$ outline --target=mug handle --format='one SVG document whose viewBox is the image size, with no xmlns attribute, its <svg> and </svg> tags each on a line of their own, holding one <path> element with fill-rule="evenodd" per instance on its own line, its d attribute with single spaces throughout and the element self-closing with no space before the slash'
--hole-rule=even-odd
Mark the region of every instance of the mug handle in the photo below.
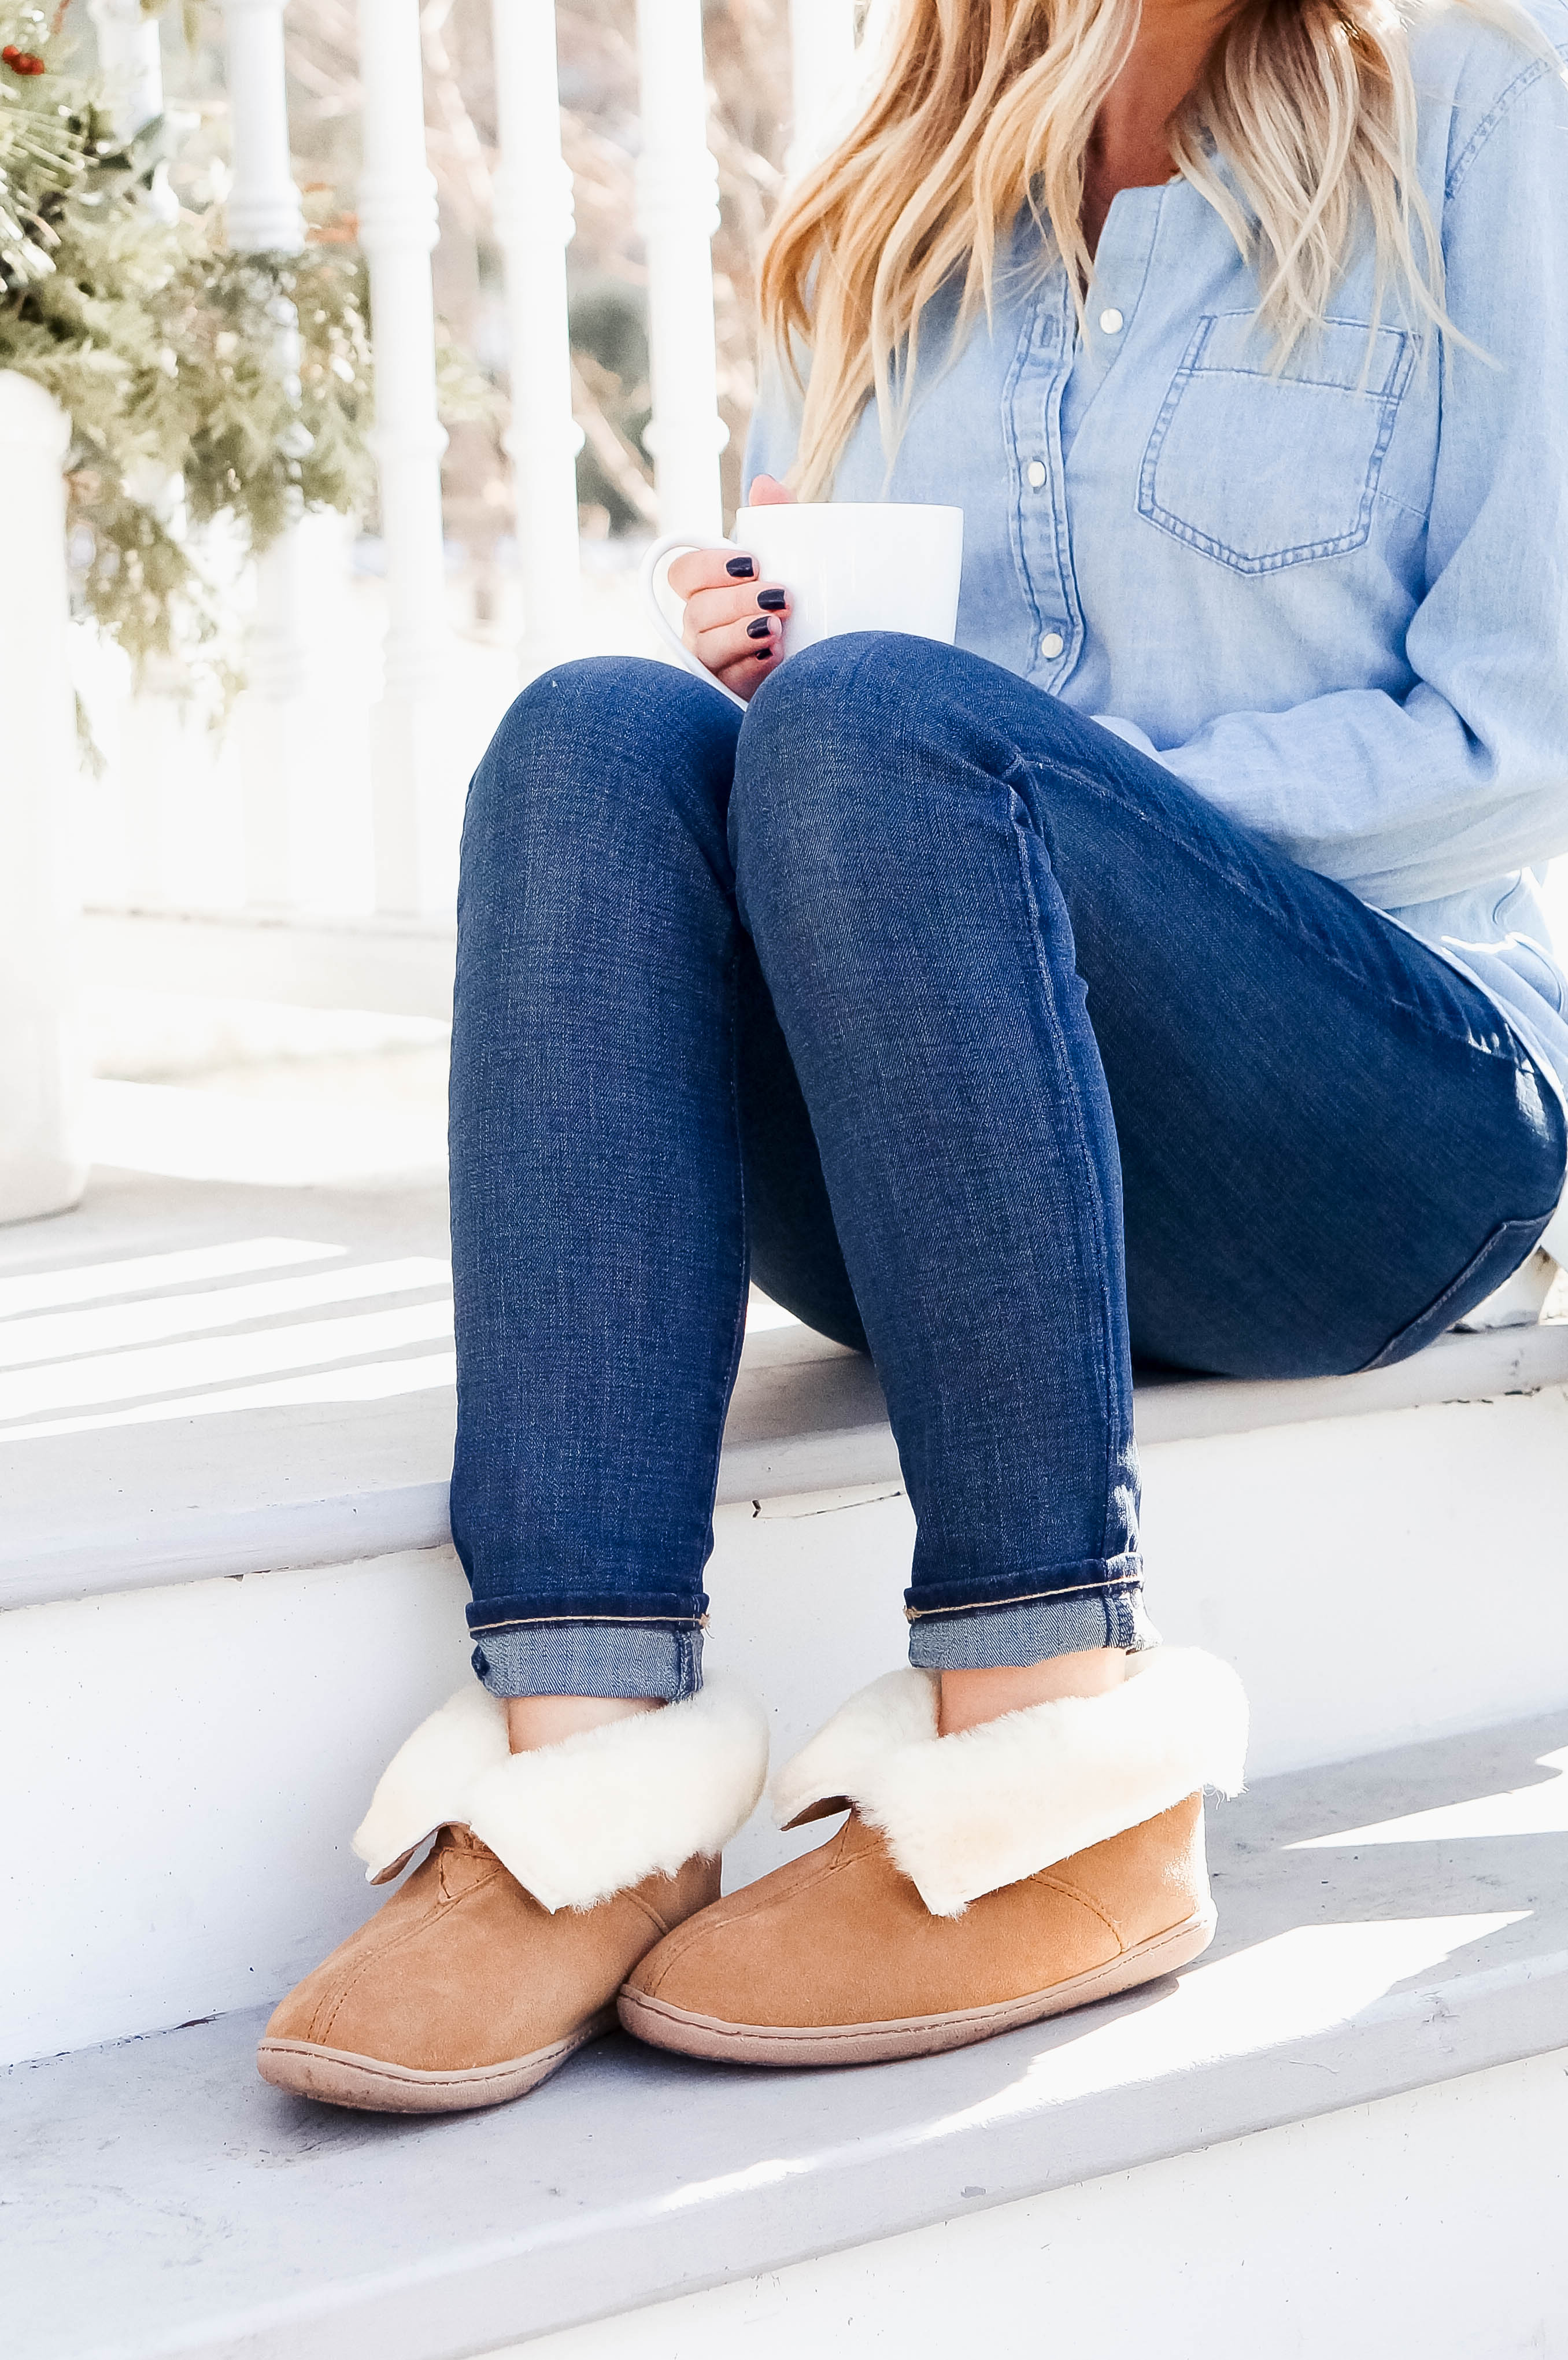
<svg viewBox="0 0 1568 2360">
<path fill-rule="evenodd" d="M 677 532 L 661 536 L 645 554 L 640 570 L 640 585 L 647 606 L 658 630 L 687 669 L 744 712 L 746 708 L 746 701 L 723 685 L 685 644 L 680 634 L 673 628 L 659 605 L 655 586 L 658 569 L 666 558 L 681 551 L 735 549 L 738 545 L 726 539 Z"/>
</svg>

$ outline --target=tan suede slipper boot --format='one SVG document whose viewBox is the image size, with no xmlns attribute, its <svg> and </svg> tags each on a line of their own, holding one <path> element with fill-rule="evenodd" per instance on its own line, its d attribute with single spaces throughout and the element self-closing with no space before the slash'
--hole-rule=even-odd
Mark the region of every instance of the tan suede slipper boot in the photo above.
<svg viewBox="0 0 1568 2360">
<path fill-rule="evenodd" d="M 266 2080 L 299 2095 L 378 2111 L 445 2113 L 497 2103 L 534 2089 L 587 2041 L 615 2027 L 616 1989 L 650 1947 L 718 1896 L 720 1851 L 754 1808 L 767 1772 L 767 1723 L 760 1708 L 744 1690 L 720 1677 L 692 1699 L 519 1755 L 508 1752 L 505 1705 L 474 1683 L 415 1731 L 387 1769 L 354 1843 L 372 1883 L 389 1882 L 436 1830 L 438 1842 L 404 1888 L 287 1997 L 273 2016 L 257 2052 Z"/>
<path fill-rule="evenodd" d="M 1233 1671 L 1200 1651 L 1163 1648 L 1132 1659 L 1127 1683 L 1105 1696 L 1043 1704 L 946 1739 L 936 1736 L 938 1681 L 923 1672 L 896 1672 L 856 1696 L 779 1775 L 773 1800 L 781 1827 L 851 1808 L 849 1821 L 826 1845 L 704 1910 L 654 1948 L 629 1977 L 618 2003 L 623 2026 L 650 2044 L 709 2059 L 793 2066 L 863 2062 L 952 2049 L 1137 1985 L 1187 1963 L 1207 1946 L 1215 1925 L 1203 1854 L 1202 1787 L 1239 1791 L 1246 1739 L 1246 1700 Z"/>
</svg>

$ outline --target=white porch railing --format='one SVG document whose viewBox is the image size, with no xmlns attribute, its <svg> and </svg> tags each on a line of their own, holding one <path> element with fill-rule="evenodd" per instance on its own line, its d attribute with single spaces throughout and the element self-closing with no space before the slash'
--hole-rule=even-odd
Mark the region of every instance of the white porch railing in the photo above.
<svg viewBox="0 0 1568 2360">
<path fill-rule="evenodd" d="M 28 1218 L 74 1203 L 85 1178 L 74 897 L 69 872 L 68 818 L 74 727 L 68 662 L 64 490 L 60 472 L 70 433 L 64 415 L 38 384 L 9 371 L 0 373 L 0 466 L 5 467 L 7 541 L 22 563 L 0 566 L 0 631 L 15 671 L 0 764 L 0 1222 Z"/>
<path fill-rule="evenodd" d="M 513 466 L 517 539 L 523 573 L 524 627 L 520 656 L 524 675 L 548 665 L 557 650 L 574 646 L 582 614 L 575 462 L 582 438 L 573 420 L 565 256 L 574 230 L 572 177 L 561 154 L 554 0 L 495 0 L 493 38 L 502 162 L 495 191 L 495 229 L 504 256 L 512 364 L 512 415 L 506 445 Z"/>
<path fill-rule="evenodd" d="M 216 754 L 157 696 L 127 701 L 104 734 L 112 761 L 94 842 L 119 847 L 88 880 L 88 972 L 125 984 L 437 1013 L 447 1006 L 456 840 L 466 760 L 502 711 L 510 686 L 490 669 L 482 715 L 454 682 L 445 598 L 430 258 L 436 234 L 435 185 L 426 159 L 418 0 L 359 0 L 364 124 L 359 220 L 371 275 L 385 606 L 378 668 L 365 640 L 365 595 L 350 592 L 345 540 L 309 521 L 256 567 L 249 688 L 225 748 Z M 506 264 L 523 621 L 511 687 L 583 646 L 564 257 L 572 232 L 572 183 L 561 149 L 553 0 L 494 0 L 499 157 L 494 224 Z M 718 173 L 709 148 L 701 0 L 638 0 L 642 115 L 637 202 L 648 249 L 653 453 L 659 527 L 713 533 L 721 520 L 711 239 L 717 222 Z M 303 235 L 289 158 L 280 0 L 223 0 L 233 126 L 232 236 L 237 246 L 289 249 Z M 855 63 L 856 0 L 791 0 L 795 126 L 790 159 L 798 165 L 842 103 Z M 103 47 L 131 124 L 160 104 L 157 49 L 133 0 L 92 0 Z M 340 875 L 359 871 L 360 890 L 323 896 L 310 834 L 331 801 Z M 6 563 L 27 577 L 29 553 L 14 546 Z"/>
<path fill-rule="evenodd" d="M 256 603 L 248 646 L 250 690 L 241 739 L 245 889 L 252 904 L 287 904 L 292 896 L 296 847 L 296 783 L 305 749 L 306 722 L 302 708 L 307 657 L 299 611 L 304 541 L 297 528 L 263 555 L 256 567 Z M 230 241 L 241 251 L 293 253 L 304 245 L 304 217 L 290 163 L 281 0 L 223 0 L 228 86 L 246 98 L 233 108 L 231 140 L 233 176 L 227 207 Z M 298 328 L 279 323 L 278 359 L 282 370 L 299 369 Z"/>
</svg>

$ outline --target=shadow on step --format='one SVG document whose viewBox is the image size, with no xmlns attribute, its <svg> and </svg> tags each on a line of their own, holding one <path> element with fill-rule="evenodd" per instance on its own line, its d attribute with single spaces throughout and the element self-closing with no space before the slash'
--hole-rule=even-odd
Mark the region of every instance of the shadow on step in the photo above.
<svg viewBox="0 0 1568 2360">
<path fill-rule="evenodd" d="M 1236 1804 L 1210 1807 L 1211 1864 L 1221 1923 L 1205 1967 L 1284 1936 L 1334 1927 L 1421 1925 L 1438 1939 L 1446 1920 L 1458 1939 L 1447 1950 L 1433 1949 L 1431 1966 L 1445 1960 L 1444 1974 L 1468 1974 L 1508 1965 L 1543 1948 L 1540 1917 L 1563 1915 L 1568 1888 L 1568 1715 L 1556 1713 L 1476 1734 L 1432 1740 L 1362 1760 L 1261 1782 Z M 1386 1985 L 1389 1994 L 1419 1988 L 1432 1977 L 1426 1961 Z"/>
</svg>

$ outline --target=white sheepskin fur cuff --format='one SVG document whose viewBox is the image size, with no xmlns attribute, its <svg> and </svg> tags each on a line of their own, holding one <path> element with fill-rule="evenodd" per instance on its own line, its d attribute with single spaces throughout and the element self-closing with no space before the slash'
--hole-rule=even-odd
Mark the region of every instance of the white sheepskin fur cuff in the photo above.
<svg viewBox="0 0 1568 2360">
<path fill-rule="evenodd" d="M 474 1683 L 462 1689 L 413 1732 L 385 1772 L 352 1843 L 374 1884 L 393 1878 L 424 1841 L 444 1823 L 467 1826 L 547 1910 L 586 1909 L 655 1874 L 674 1874 L 693 1855 L 715 1855 L 750 1817 L 768 1773 L 768 1721 L 760 1705 L 741 1684 L 716 1675 L 689 1699 L 572 1736 L 549 1747 L 513 1755 L 508 1748 L 505 1703 Z"/>
<path fill-rule="evenodd" d="M 781 1828 L 852 1805 L 887 1839 L 892 1858 L 934 1916 L 957 1917 L 975 1897 L 1019 1881 L 1157 1816 L 1206 1786 L 1230 1796 L 1241 1789 L 1247 1730 L 1246 1693 L 1231 1667 L 1200 1650 L 1162 1647 L 1131 1657 L 1126 1682 L 1103 1696 L 1043 1703 L 948 1737 L 937 1736 L 938 1678 L 920 1670 L 892 1672 L 852 1698 L 775 1779 L 772 1800 Z"/>
</svg>

